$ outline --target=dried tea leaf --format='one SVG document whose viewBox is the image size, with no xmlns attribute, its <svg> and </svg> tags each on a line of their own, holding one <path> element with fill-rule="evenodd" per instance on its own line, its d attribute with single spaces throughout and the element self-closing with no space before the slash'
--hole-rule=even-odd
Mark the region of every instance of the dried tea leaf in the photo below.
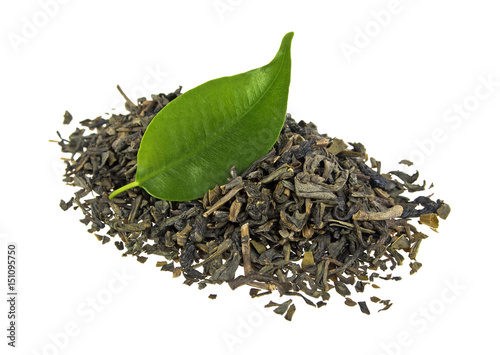
<svg viewBox="0 0 500 355">
<path fill-rule="evenodd" d="M 327 305 L 327 303 L 323 301 L 320 301 L 316 303 L 317 308 L 320 308 L 326 305 Z"/>
<path fill-rule="evenodd" d="M 406 238 L 406 235 L 402 235 L 396 239 L 391 246 L 392 248 L 397 249 L 406 249 L 411 247 L 410 241 Z"/>
<path fill-rule="evenodd" d="M 420 245 L 423 239 L 418 239 L 413 245 L 411 248 L 409 255 L 410 259 L 415 260 L 419 250 Z"/>
<path fill-rule="evenodd" d="M 437 218 L 437 214 L 433 213 L 429 214 L 424 214 L 420 216 L 420 222 L 423 224 L 428 226 L 432 228 L 438 228 L 439 226 L 439 219 Z"/>
<path fill-rule="evenodd" d="M 262 254 L 267 250 L 265 246 L 262 244 L 254 240 L 249 241 L 259 254 Z"/>
<path fill-rule="evenodd" d="M 173 274 L 173 278 L 176 278 L 180 276 L 182 272 L 182 268 L 180 267 L 176 267 L 172 270 Z M 163 270 L 163 267 L 162 268 Z"/>
<path fill-rule="evenodd" d="M 255 288 L 251 288 L 249 291 L 249 295 L 253 298 L 257 296 L 257 295 L 260 291 L 259 289 Z"/>
<path fill-rule="evenodd" d="M 346 150 L 348 147 L 348 146 L 343 140 L 338 138 L 334 138 L 330 144 L 327 148 L 327 151 L 331 153 L 332 155 L 336 155 L 341 152 Z"/>
<path fill-rule="evenodd" d="M 273 287 L 269 286 L 269 291 L 265 291 L 259 292 L 261 291 L 260 289 L 252 288 L 251 288 L 249 293 L 252 298 L 259 297 L 270 294 L 273 292 L 270 290 L 274 290 Z"/>
<path fill-rule="evenodd" d="M 335 289 L 338 293 L 344 297 L 350 295 L 351 293 L 350 291 L 344 283 L 340 281 L 334 281 Z"/>
<path fill-rule="evenodd" d="M 65 201 L 61 199 L 59 205 L 62 210 L 65 211 L 72 207 L 74 199 L 73 197 L 67 202 L 65 202 Z"/>
<path fill-rule="evenodd" d="M 311 306 L 316 307 L 316 305 L 310 300 L 300 293 L 296 292 L 286 292 L 285 295 L 294 296 L 298 296 L 302 298 L 306 303 L 307 304 Z"/>
<path fill-rule="evenodd" d="M 291 321 L 296 309 L 295 305 L 293 304 L 291 304 L 291 305 L 288 309 L 286 313 L 284 318 L 289 321 Z"/>
<path fill-rule="evenodd" d="M 451 208 L 448 204 L 444 203 L 443 202 L 439 208 L 438 208 L 436 212 L 439 217 L 443 219 L 446 219 L 450 213 L 451 212 Z"/>
<path fill-rule="evenodd" d="M 312 252 L 308 251 L 306 251 L 303 256 L 301 267 L 305 270 L 308 266 L 315 265 L 314 258 Z"/>
<path fill-rule="evenodd" d="M 285 314 L 285 313 L 292 302 L 292 300 L 291 299 L 279 305 L 278 307 L 273 310 L 274 312 L 281 315 Z"/>
<path fill-rule="evenodd" d="M 361 312 L 366 313 L 364 314 L 370 315 L 370 312 L 365 301 L 362 301 L 358 302 L 359 307 L 360 305 Z"/>
<path fill-rule="evenodd" d="M 355 289 L 358 293 L 362 293 L 364 290 L 364 283 L 361 281 L 357 281 L 355 285 Z"/>
<path fill-rule="evenodd" d="M 405 183 L 410 184 L 414 183 L 417 179 L 418 179 L 419 175 L 418 171 L 412 175 L 410 177 L 410 175 L 400 171 L 390 171 L 390 174 L 396 175 L 398 177 Z"/>
<path fill-rule="evenodd" d="M 410 275 L 414 274 L 416 272 L 422 267 L 422 263 L 418 262 L 411 262 L 410 264 L 411 272 L 410 270 Z"/>
<path fill-rule="evenodd" d="M 400 161 L 399 164 L 403 164 L 408 166 L 412 166 L 413 164 L 414 163 L 408 160 L 404 159 Z"/>
<path fill-rule="evenodd" d="M 379 302 L 385 305 L 385 307 L 377 311 L 379 312 L 387 310 L 391 307 L 393 303 L 392 304 L 390 300 L 383 300 Z"/>
<path fill-rule="evenodd" d="M 364 211 L 360 210 L 353 215 L 352 218 L 353 220 L 366 221 L 374 221 L 385 220 L 400 217 L 403 212 L 404 208 L 400 205 L 396 205 L 386 210 L 381 212 L 377 211 Z"/>
<path fill-rule="evenodd" d="M 347 306 L 352 307 L 357 305 L 357 302 L 353 301 L 351 298 L 347 297 L 346 297 L 344 302 Z"/>
<path fill-rule="evenodd" d="M 63 124 L 66 125 L 70 124 L 72 120 L 73 117 L 72 116 L 68 111 L 65 111 L 64 116 Z"/>
</svg>

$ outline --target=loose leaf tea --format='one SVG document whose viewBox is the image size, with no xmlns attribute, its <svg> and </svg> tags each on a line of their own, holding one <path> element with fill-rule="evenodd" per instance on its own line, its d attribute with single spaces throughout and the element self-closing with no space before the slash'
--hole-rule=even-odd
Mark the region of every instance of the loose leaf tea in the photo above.
<svg viewBox="0 0 500 355">
<path fill-rule="evenodd" d="M 366 301 L 359 300 L 360 293 L 372 290 L 384 280 L 401 280 L 393 273 L 401 268 L 405 259 L 410 261 L 410 275 L 424 266 L 416 260 L 422 243 L 429 236 L 418 231 L 412 219 L 438 229 L 437 218 L 446 219 L 451 208 L 441 200 L 434 200 L 427 196 L 412 198 L 406 196 L 423 190 L 424 185 L 416 183 L 418 178 L 398 172 L 382 173 L 380 161 L 368 158 L 365 147 L 360 143 L 345 143 L 340 139 L 318 133 L 315 124 L 295 121 L 289 114 L 274 146 L 250 164 L 245 171 L 230 168 L 230 178 L 222 185 L 212 185 L 202 198 L 183 202 L 157 199 L 141 189 L 129 190 L 113 199 L 108 198 L 115 187 L 131 183 L 138 165 L 137 156 L 140 142 L 154 116 L 165 106 L 172 105 L 183 97 L 178 90 L 169 94 L 153 95 L 151 100 L 139 99 L 137 105 L 126 103 L 130 114 L 84 120 L 68 139 L 61 139 L 59 143 L 63 152 L 71 155 L 66 161 L 65 182 L 78 188 L 73 197 L 60 203 L 62 210 L 80 209 L 84 215 L 81 220 L 103 245 L 112 241 L 123 256 L 135 257 L 138 262 L 148 264 L 153 256 L 160 259 L 155 265 L 162 271 L 172 272 L 174 277 L 183 277 L 187 286 L 198 282 L 198 288 L 225 283 L 232 289 L 248 285 L 251 298 L 275 294 L 285 297 L 283 302 L 270 302 L 268 306 L 289 321 L 296 311 L 295 300 L 319 309 L 332 297 L 342 298 L 346 305 L 353 307 L 366 314 L 370 313 Z M 371 307 L 381 307 L 378 311 L 390 309 L 391 301 L 372 298 Z"/>
<path fill-rule="evenodd" d="M 204 193 L 217 184 L 223 184 L 229 176 L 229 169 L 235 165 L 238 173 L 242 172 L 256 160 L 267 153 L 276 141 L 285 120 L 291 67 L 290 49 L 293 32 L 284 36 L 280 49 L 274 59 L 266 66 L 233 76 L 216 79 L 205 83 L 189 91 L 160 111 L 148 127 L 141 142 L 137 157 L 137 168 L 135 181 L 113 192 L 111 198 L 132 187 L 140 186 L 153 196 L 161 199 L 175 201 L 186 201 L 202 197 Z"/>
</svg>

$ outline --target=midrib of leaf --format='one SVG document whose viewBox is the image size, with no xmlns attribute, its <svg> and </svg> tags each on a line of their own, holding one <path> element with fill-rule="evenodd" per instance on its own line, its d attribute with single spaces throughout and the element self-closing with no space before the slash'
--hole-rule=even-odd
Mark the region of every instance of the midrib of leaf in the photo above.
<svg viewBox="0 0 500 355">
<path fill-rule="evenodd" d="M 180 162 L 186 160 L 193 155 L 221 136 L 242 119 L 256 106 L 257 106 L 273 85 L 279 76 L 281 72 L 285 59 L 285 55 L 283 58 L 276 76 L 275 77 L 255 103 L 241 116 L 237 118 L 229 125 L 211 138 L 210 138 L 183 156 L 169 163 L 161 168 L 141 179 L 140 183 L 145 182 L 157 176 L 166 170 Z"/>
</svg>

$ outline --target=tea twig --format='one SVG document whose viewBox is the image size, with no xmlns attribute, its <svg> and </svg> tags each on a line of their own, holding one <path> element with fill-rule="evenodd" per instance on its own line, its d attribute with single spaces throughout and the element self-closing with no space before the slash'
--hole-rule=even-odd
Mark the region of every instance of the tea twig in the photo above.
<svg viewBox="0 0 500 355">
<path fill-rule="evenodd" d="M 119 85 L 117 85 L 117 88 L 121 95 L 123 96 L 127 103 L 128 103 L 134 107 L 138 108 L 138 106 L 130 100 L 127 96 L 123 91 Z"/>
</svg>

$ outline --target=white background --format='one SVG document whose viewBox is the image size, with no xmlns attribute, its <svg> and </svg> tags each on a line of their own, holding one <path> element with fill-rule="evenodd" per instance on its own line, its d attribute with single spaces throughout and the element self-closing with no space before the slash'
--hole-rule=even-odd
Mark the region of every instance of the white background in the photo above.
<svg viewBox="0 0 500 355">
<path fill-rule="evenodd" d="M 0 353 L 35 354 L 101 354 L 107 352 L 126 354 L 195 353 L 320 353 L 379 354 L 495 353 L 497 346 L 498 292 L 497 273 L 499 242 L 498 221 L 497 121 L 500 110 L 500 34 L 499 7 L 496 1 L 247 1 L 243 0 L 199 1 L 70 1 L 28 0 L 1 4 L 1 130 L 0 277 L 0 289 L 6 289 L 6 244 L 14 240 L 19 246 L 18 348 L 14 351 L 6 346 L 7 309 L 4 300 L 0 309 Z M 452 212 L 436 233 L 423 230 L 431 236 L 423 242 L 418 256 L 424 267 L 411 277 L 406 267 L 399 271 L 403 281 L 380 283 L 381 289 L 351 296 L 358 301 L 374 295 L 395 301 L 391 309 L 377 314 L 378 307 L 367 301 L 373 315 L 363 315 L 358 308 L 348 308 L 334 291 L 328 306 L 316 310 L 295 299 L 298 308 L 292 323 L 264 308 L 243 289 L 233 292 L 225 285 L 199 291 L 156 269 L 152 258 L 142 265 L 132 258 L 123 258 L 112 242 L 102 247 L 80 222 L 80 211 L 62 212 L 58 205 L 61 198 L 68 200 L 75 190 L 61 182 L 60 148 L 48 139 L 57 139 L 56 129 L 67 135 L 76 127 L 62 127 L 63 111 L 68 110 L 77 122 L 123 106 L 123 100 L 114 86 L 118 83 L 133 100 L 146 94 L 174 91 L 181 84 L 185 91 L 213 78 L 239 73 L 264 65 L 274 57 L 284 33 L 295 31 L 292 47 L 293 66 L 288 109 L 296 119 L 315 122 L 322 133 L 364 143 L 370 155 L 382 161 L 382 170 L 394 169 L 401 158 L 414 160 L 422 177 L 436 185 L 431 192 L 451 205 Z M 210 292 L 219 294 L 216 300 L 207 299 Z"/>
</svg>

